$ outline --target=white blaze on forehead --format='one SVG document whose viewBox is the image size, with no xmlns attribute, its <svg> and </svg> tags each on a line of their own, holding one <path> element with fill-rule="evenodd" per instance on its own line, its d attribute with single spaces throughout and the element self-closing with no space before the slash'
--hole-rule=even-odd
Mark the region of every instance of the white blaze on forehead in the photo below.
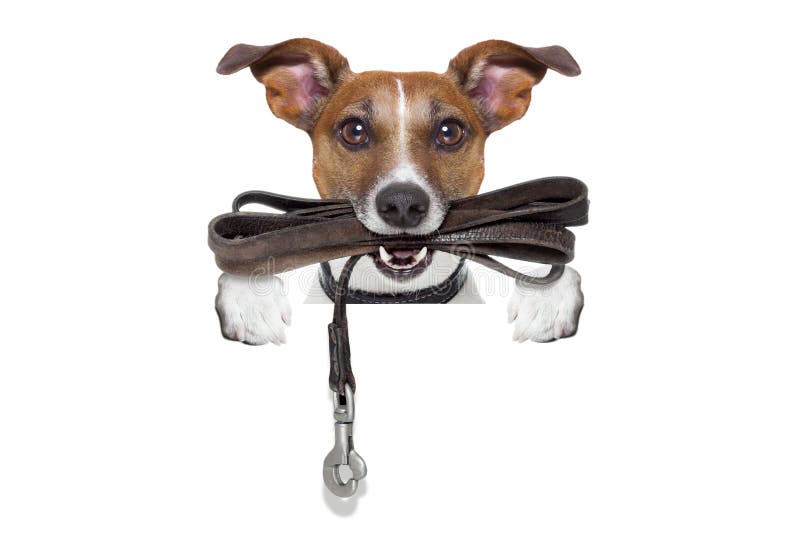
<svg viewBox="0 0 800 534">
<path fill-rule="evenodd" d="M 407 116 L 407 102 L 402 82 L 399 78 L 396 81 L 398 89 L 398 102 L 397 106 L 398 128 L 398 141 L 397 145 L 398 149 L 398 158 L 400 162 L 400 165 L 407 162 L 407 128 L 406 124 Z"/>
<path fill-rule="evenodd" d="M 398 96 L 395 114 L 396 119 L 394 152 L 396 157 L 392 167 L 377 179 L 365 196 L 356 202 L 356 214 L 360 221 L 372 231 L 379 234 L 398 234 L 402 233 L 421 234 L 427 234 L 437 229 L 441 224 L 446 213 L 446 208 L 440 195 L 427 179 L 416 163 L 409 158 L 410 151 L 408 149 L 409 139 L 408 130 L 409 112 L 408 103 L 402 82 L 399 78 L 395 78 Z M 376 199 L 379 192 L 385 187 L 398 182 L 415 184 L 425 191 L 431 201 L 428 212 L 419 225 L 413 228 L 404 229 L 393 226 L 386 222 L 378 212 L 376 206 Z"/>
</svg>

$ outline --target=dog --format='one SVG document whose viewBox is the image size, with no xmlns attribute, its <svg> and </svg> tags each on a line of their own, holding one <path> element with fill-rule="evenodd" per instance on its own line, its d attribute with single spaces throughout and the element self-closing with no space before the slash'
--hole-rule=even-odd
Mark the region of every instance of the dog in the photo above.
<svg viewBox="0 0 800 534">
<path fill-rule="evenodd" d="M 484 174 L 484 144 L 489 135 L 523 116 L 529 107 L 532 88 L 541 81 L 548 69 L 571 77 L 580 74 L 579 66 L 567 50 L 559 46 L 529 48 L 498 40 L 483 41 L 461 51 L 451 60 L 446 73 L 373 71 L 353 73 L 346 58 L 333 48 L 313 39 L 299 38 L 268 46 L 234 45 L 218 64 L 217 73 L 230 74 L 249 67 L 255 79 L 265 86 L 267 103 L 274 115 L 309 134 L 313 147 L 313 178 L 321 198 L 349 199 L 361 223 L 377 234 L 429 234 L 441 226 L 450 201 L 478 193 Z M 285 343 L 291 312 L 281 280 L 274 276 L 260 276 L 255 284 L 251 278 L 224 274 L 219 278 L 216 308 L 224 338 L 255 345 Z M 583 302 L 580 274 L 568 266 L 561 277 L 548 285 L 534 286 L 516 284 L 508 306 L 508 321 L 514 323 L 513 340 L 547 342 L 575 334 Z M 464 267 L 459 256 L 423 249 L 380 249 L 360 259 L 353 270 L 349 286 L 369 294 L 409 294 L 444 283 Z M 468 272 L 459 291 L 448 299 L 452 303 L 483 302 L 472 274 Z M 331 302 L 319 283 L 310 290 L 306 302 Z M 337 278 L 346 258 L 330 262 L 329 276 Z M 549 265 L 533 274 L 542 276 L 548 273 Z"/>
</svg>

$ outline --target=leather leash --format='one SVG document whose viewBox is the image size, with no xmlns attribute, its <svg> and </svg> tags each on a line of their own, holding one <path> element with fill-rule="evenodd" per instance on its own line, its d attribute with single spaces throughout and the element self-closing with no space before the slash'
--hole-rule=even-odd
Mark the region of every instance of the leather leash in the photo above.
<svg viewBox="0 0 800 534">
<path fill-rule="evenodd" d="M 371 232 L 358 221 L 353 206 L 346 200 L 306 199 L 259 191 L 248 191 L 235 198 L 232 212 L 218 216 L 209 223 L 208 241 L 220 269 L 230 274 L 245 276 L 274 274 L 338 258 L 349 257 L 335 286 L 333 319 L 328 328 L 330 356 L 329 386 L 333 394 L 336 444 L 324 461 L 323 475 L 326 485 L 336 496 L 347 497 L 354 495 L 359 480 L 366 476 L 366 465 L 353 448 L 352 430 L 356 384 L 351 365 L 346 310 L 349 280 L 353 268 L 362 255 L 375 252 L 382 245 L 388 248 L 427 248 L 461 256 L 512 277 L 521 283 L 546 284 L 557 280 L 564 271 L 564 265 L 573 259 L 575 237 L 566 227 L 586 224 L 588 220 L 588 189 L 581 180 L 565 177 L 551 177 L 529 181 L 451 202 L 447 215 L 437 232 L 426 235 L 381 235 Z M 529 276 L 508 267 L 490 256 L 496 256 L 552 265 L 550 272 L 544 277 Z M 241 212 L 242 207 L 253 202 L 280 210 L 285 213 Z M 343 465 L 349 465 L 352 475 L 346 483 L 338 470 Z"/>
</svg>

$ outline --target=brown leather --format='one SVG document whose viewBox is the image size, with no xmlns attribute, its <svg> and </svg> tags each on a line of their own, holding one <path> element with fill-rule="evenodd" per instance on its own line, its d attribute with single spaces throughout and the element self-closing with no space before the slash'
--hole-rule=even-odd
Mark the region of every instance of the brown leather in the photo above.
<svg viewBox="0 0 800 534">
<path fill-rule="evenodd" d="M 574 235 L 564 227 L 587 223 L 588 204 L 587 187 L 575 178 L 555 177 L 534 180 L 452 202 L 443 224 L 435 233 L 421 236 L 375 234 L 358 222 L 350 202 L 339 200 L 311 200 L 255 191 L 243 193 L 234 202 L 234 211 L 214 218 L 209 225 L 209 245 L 215 254 L 217 265 L 226 273 L 248 276 L 254 273 L 275 274 L 332 259 L 376 252 L 380 244 L 390 248 L 418 248 L 422 246 L 459 255 L 516 278 L 526 278 L 488 256 L 497 256 L 547 264 L 565 264 L 572 260 L 574 252 Z M 283 214 L 237 211 L 241 206 L 256 202 L 287 212 Z"/>
<path fill-rule="evenodd" d="M 217 265 L 225 272 L 238 275 L 273 274 L 349 255 L 335 289 L 333 322 L 329 325 L 330 365 L 329 386 L 343 396 L 347 384 L 355 392 L 355 380 L 351 368 L 345 304 L 350 274 L 360 255 L 377 251 L 379 246 L 414 248 L 426 246 L 432 249 L 456 254 L 528 283 L 541 284 L 557 279 L 563 271 L 563 265 L 573 259 L 575 236 L 564 227 L 587 224 L 588 220 L 588 191 L 584 183 L 574 178 L 552 177 L 534 180 L 452 202 L 445 220 L 436 232 L 426 235 L 381 235 L 371 232 L 359 222 L 350 203 L 346 201 L 305 199 L 257 191 L 244 192 L 233 201 L 233 212 L 216 217 L 209 224 L 209 245 L 215 254 Z M 550 274 L 542 278 L 527 276 L 504 265 L 489 256 L 498 256 L 553 265 Z M 239 212 L 240 207 L 250 203 L 258 203 L 281 210 L 286 213 Z"/>
</svg>

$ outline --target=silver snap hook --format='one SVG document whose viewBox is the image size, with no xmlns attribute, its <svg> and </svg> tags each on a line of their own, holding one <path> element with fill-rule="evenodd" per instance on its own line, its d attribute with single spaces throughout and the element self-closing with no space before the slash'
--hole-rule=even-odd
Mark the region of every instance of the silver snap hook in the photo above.
<svg viewBox="0 0 800 534">
<path fill-rule="evenodd" d="M 344 398 L 334 391 L 335 442 L 333 448 L 325 458 L 323 468 L 323 478 L 327 488 L 336 496 L 344 498 L 353 496 L 358 489 L 358 481 L 366 477 L 367 469 L 364 460 L 354 449 L 352 428 L 355 408 L 353 393 L 349 385 L 345 385 L 345 393 Z M 340 470 L 342 466 L 348 466 L 352 474 L 347 481 L 343 480 Z"/>
</svg>

